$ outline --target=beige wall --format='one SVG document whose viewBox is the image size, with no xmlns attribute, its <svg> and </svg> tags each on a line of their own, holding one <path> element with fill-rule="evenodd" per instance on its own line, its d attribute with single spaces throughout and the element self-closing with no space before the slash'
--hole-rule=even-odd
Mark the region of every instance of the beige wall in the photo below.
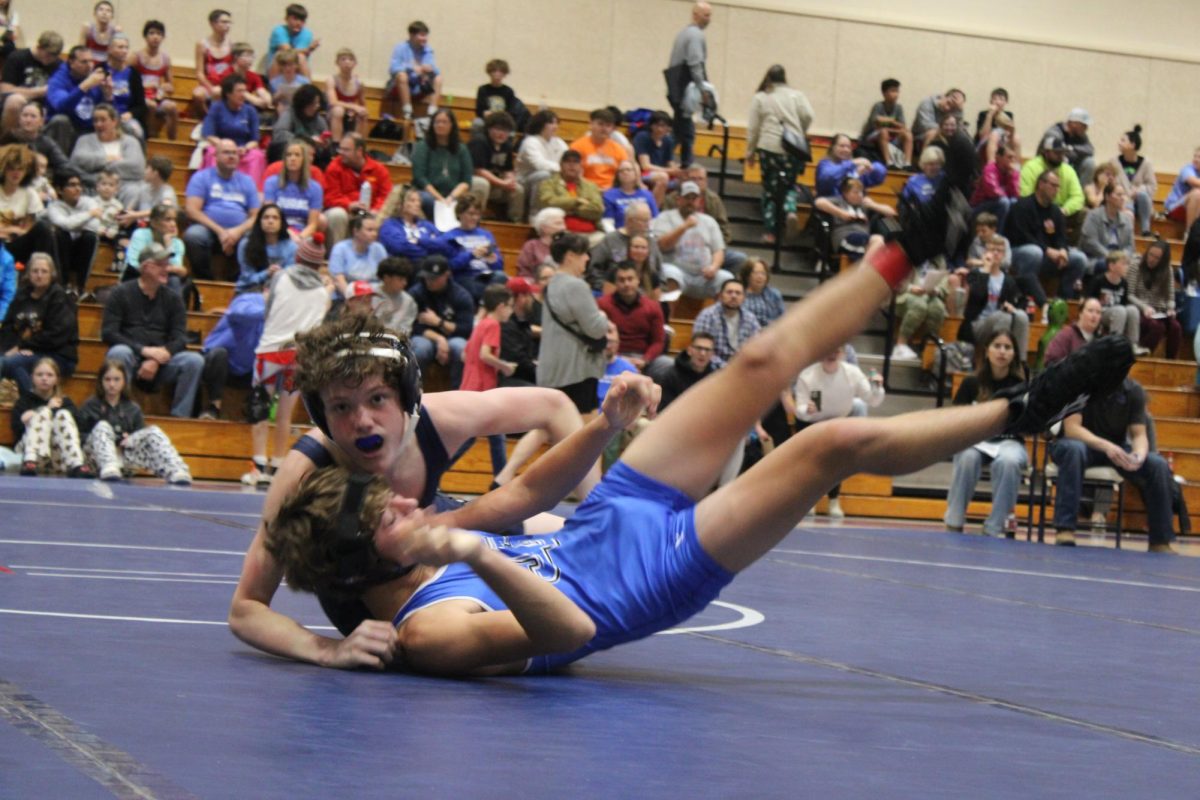
<svg viewBox="0 0 1200 800">
<path fill-rule="evenodd" d="M 884 0 L 730 0 L 714 3 L 714 20 L 707 32 L 710 70 L 730 122 L 742 123 L 753 91 L 768 66 L 778 61 L 787 68 L 791 84 L 806 91 L 816 111 L 816 131 L 858 130 L 884 76 L 894 76 L 903 82 L 903 99 L 910 116 L 920 98 L 955 84 L 968 92 L 968 118 L 972 120 L 996 84 L 1008 88 L 1019 127 L 1031 146 L 1042 130 L 1076 105 L 1088 107 L 1096 121 L 1091 135 L 1102 155 L 1113 153 L 1117 136 L 1138 121 L 1144 126 L 1145 153 L 1161 171 L 1173 171 L 1187 161 L 1200 139 L 1193 96 L 1200 81 L 1200 52 L 1194 47 L 1194 31 L 1200 28 L 1200 3 L 1178 0 L 1009 0 L 1002 4 L 972 0 L 927 0 L 913 4 Z M 325 43 L 314 60 L 317 74 L 328 74 L 338 45 L 356 49 L 365 81 L 383 83 L 390 53 L 413 17 L 427 21 L 449 94 L 473 96 L 489 57 L 505 57 L 513 68 L 511 83 L 526 102 L 587 108 L 612 102 L 623 107 L 665 107 L 661 74 L 674 33 L 686 23 L 690 2 L 677 0 L 307 0 L 311 25 Z M 168 25 L 167 47 L 179 63 L 191 63 L 194 42 L 207 32 L 206 14 L 212 6 L 191 0 L 116 0 L 117 17 L 138 40 L 142 21 L 153 15 Z M 234 15 L 234 38 L 250 40 L 262 53 L 271 27 L 281 20 L 285 0 L 217 0 Z M 91 3 L 54 0 L 36 5 L 20 0 L 17 4 L 28 39 L 47 26 L 74 34 L 90 12 Z"/>
</svg>

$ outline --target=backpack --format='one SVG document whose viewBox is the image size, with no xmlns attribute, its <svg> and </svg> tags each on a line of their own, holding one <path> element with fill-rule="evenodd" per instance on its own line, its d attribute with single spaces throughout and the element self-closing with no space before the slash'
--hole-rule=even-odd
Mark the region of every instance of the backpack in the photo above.
<svg viewBox="0 0 1200 800">
<path fill-rule="evenodd" d="M 625 112 L 624 119 L 628 126 L 628 135 L 631 140 L 640 132 L 649 128 L 652 110 L 647 108 L 636 108 Z"/>
</svg>

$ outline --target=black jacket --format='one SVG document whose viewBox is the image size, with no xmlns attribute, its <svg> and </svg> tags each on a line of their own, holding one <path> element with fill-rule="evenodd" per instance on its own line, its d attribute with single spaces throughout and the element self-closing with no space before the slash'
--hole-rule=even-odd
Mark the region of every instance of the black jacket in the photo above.
<svg viewBox="0 0 1200 800">
<path fill-rule="evenodd" d="M 670 371 L 664 375 L 661 383 L 662 395 L 659 407 L 660 412 L 685 391 L 693 385 L 716 370 L 716 366 L 711 362 L 703 372 L 698 372 L 693 369 L 690 363 L 690 357 L 685 350 L 677 356 L 675 362 Z"/>
<path fill-rule="evenodd" d="M 75 304 L 60 285 L 54 283 L 41 298 L 34 298 L 30 287 L 27 283 L 19 288 L 0 326 L 0 355 L 14 347 L 30 350 L 39 355 L 54 355 L 72 364 L 77 362 L 79 341 L 77 315 Z"/>
</svg>

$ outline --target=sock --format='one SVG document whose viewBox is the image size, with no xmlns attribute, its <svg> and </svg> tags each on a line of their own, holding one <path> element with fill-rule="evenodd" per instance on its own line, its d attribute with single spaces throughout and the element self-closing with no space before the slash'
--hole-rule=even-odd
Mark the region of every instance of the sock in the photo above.
<svg viewBox="0 0 1200 800">
<path fill-rule="evenodd" d="M 868 261 L 868 265 L 880 274 L 892 289 L 896 290 L 904 281 L 912 271 L 912 266 L 907 255 L 901 246 L 895 242 L 891 242 L 876 252 Z"/>
<path fill-rule="evenodd" d="M 411 104 L 403 104 L 402 111 L 403 115 L 406 119 L 411 118 L 413 109 Z"/>
<path fill-rule="evenodd" d="M 431 117 L 439 111 L 437 106 L 433 104 L 429 104 L 427 107 L 427 116 Z"/>
<path fill-rule="evenodd" d="M 256 455 L 252 457 L 253 468 L 261 473 L 265 473 L 267 468 L 267 457 Z"/>
</svg>

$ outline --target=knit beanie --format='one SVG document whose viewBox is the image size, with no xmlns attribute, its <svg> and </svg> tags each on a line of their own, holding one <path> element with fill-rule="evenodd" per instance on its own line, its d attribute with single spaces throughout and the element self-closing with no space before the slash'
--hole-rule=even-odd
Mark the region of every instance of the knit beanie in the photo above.
<svg viewBox="0 0 1200 800">
<path fill-rule="evenodd" d="M 297 246 L 296 257 L 296 263 L 318 269 L 325 263 L 324 235 L 317 231 L 312 237 L 301 240 Z"/>
</svg>

